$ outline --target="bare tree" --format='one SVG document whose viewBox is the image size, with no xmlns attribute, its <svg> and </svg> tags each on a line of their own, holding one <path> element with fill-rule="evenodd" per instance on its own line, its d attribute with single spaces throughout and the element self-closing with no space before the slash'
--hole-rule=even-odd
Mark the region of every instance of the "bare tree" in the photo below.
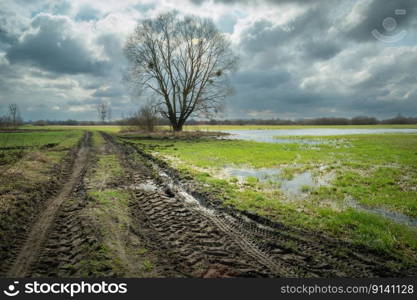
<svg viewBox="0 0 417 300">
<path fill-rule="evenodd" d="M 12 126 L 17 126 L 20 122 L 19 109 L 17 105 L 18 104 L 9 104 L 9 117 L 12 124 Z"/>
<path fill-rule="evenodd" d="M 133 34 L 129 37 L 124 50 L 131 65 L 130 78 L 134 84 L 153 93 L 158 96 L 155 104 L 162 116 L 168 119 L 174 131 L 181 131 L 186 120 L 193 114 L 201 113 L 208 115 L 217 112 L 221 107 L 223 99 L 232 92 L 228 79 L 229 72 L 235 70 L 237 63 L 237 58 L 231 50 L 230 44 L 225 35 L 219 32 L 211 20 L 192 16 L 180 17 L 174 12 L 164 14 L 152 19 L 146 19 L 137 26 Z"/>
<path fill-rule="evenodd" d="M 98 103 L 96 106 L 98 118 L 101 122 L 101 123 L 105 123 L 106 119 L 108 119 L 110 111 L 110 107 L 108 103 L 104 102 L 100 102 L 102 103 Z"/>
<path fill-rule="evenodd" d="M 135 125 L 139 126 L 141 129 L 149 132 L 153 132 L 155 129 L 156 124 L 158 120 L 158 116 L 159 114 L 157 110 L 153 104 L 149 101 L 144 105 L 134 114 L 133 118 Z"/>
</svg>

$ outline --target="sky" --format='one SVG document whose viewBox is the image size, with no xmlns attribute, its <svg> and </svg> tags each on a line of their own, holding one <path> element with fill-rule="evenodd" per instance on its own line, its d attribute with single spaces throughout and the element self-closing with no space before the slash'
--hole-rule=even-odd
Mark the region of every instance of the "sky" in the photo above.
<svg viewBox="0 0 417 300">
<path fill-rule="evenodd" d="M 321 117 L 349 117 L 364 115 L 387 118 L 400 113 L 406 116 L 417 116 L 417 1 L 413 0 L 293 0 L 186 0 L 100 1 L 0 0 L 0 115 L 6 112 L 8 103 L 17 103 L 24 120 L 55 119 L 97 120 L 95 104 L 106 101 L 112 106 L 112 119 L 118 119 L 138 109 L 144 99 L 133 92 L 124 79 L 128 65 L 122 50 L 127 37 L 141 20 L 175 9 L 182 15 L 191 14 L 211 18 L 231 42 L 232 48 L 239 57 L 239 69 L 230 77 L 235 93 L 226 100 L 224 111 L 217 118 L 272 118 L 291 119 Z"/>
</svg>

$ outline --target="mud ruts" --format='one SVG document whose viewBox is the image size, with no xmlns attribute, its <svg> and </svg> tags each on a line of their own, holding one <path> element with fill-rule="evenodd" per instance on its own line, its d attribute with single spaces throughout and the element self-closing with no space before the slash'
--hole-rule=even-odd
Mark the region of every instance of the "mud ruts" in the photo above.
<svg viewBox="0 0 417 300">
<path fill-rule="evenodd" d="M 363 248 L 317 233 L 289 227 L 248 213 L 238 211 L 230 207 L 225 208 L 219 199 L 200 191 L 199 184 L 191 178 L 186 179 L 177 171 L 169 167 L 166 163 L 155 158 L 130 143 L 118 144 L 123 155 L 122 160 L 131 173 L 137 201 L 133 207 L 137 219 L 147 228 L 157 244 L 164 248 L 178 268 L 187 275 L 200 277 L 239 276 L 296 277 L 395 277 L 412 276 L 417 274 L 416 266 L 405 269 L 396 258 L 382 255 L 370 249 Z M 143 182 L 152 183 L 155 189 L 143 188 Z M 111 136 L 104 135 L 109 143 L 116 143 Z M 189 200 L 187 194 L 199 202 Z"/>
<path fill-rule="evenodd" d="M 5 276 L 16 258 L 28 235 L 32 226 L 39 214 L 44 208 L 47 199 L 56 196 L 70 175 L 77 153 L 81 146 L 82 142 L 81 140 L 78 145 L 69 151 L 67 155 L 61 160 L 59 164 L 54 165 L 51 171 L 51 175 L 49 181 L 39 186 L 23 191 L 10 191 L 18 195 L 14 204 L 7 211 L 3 212 L 0 218 L 0 276 Z"/>
</svg>

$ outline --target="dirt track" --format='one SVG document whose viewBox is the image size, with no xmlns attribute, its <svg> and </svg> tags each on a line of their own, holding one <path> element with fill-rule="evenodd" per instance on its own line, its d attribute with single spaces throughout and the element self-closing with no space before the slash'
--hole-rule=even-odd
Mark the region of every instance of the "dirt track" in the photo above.
<svg viewBox="0 0 417 300">
<path fill-rule="evenodd" d="M 89 149 L 88 143 L 91 134 L 87 133 L 84 138 L 83 144 L 77 154 L 72 173 L 68 181 L 64 185 L 62 189 L 57 196 L 50 199 L 46 202 L 45 207 L 32 227 L 25 242 L 7 275 L 9 277 L 23 277 L 27 275 L 32 264 L 36 261 L 40 254 L 41 248 L 44 241 L 57 212 L 62 204 L 68 197 L 72 191 L 77 181 L 79 181 L 82 176 L 88 157 Z"/>
<path fill-rule="evenodd" d="M 359 249 L 343 242 L 271 222 L 254 215 L 240 213 L 231 209 L 226 210 L 214 204 L 216 200 L 198 192 L 198 188 L 192 180 L 184 181 L 176 177 L 175 172 L 127 143 L 119 143 L 111 135 L 103 134 L 106 142 L 105 151 L 117 155 L 125 173 L 125 181 L 118 184 L 117 188 L 130 191 L 133 196 L 130 202 L 130 215 L 135 225 L 130 231 L 144 241 L 158 259 L 157 266 L 159 276 L 178 277 L 360 277 L 392 277 L 416 274 L 416 270 L 395 270 L 388 268 L 387 262 L 396 262 L 393 258 L 380 256 L 366 249 Z M 89 201 L 85 193 L 84 175 L 92 162 L 90 151 L 90 134 L 87 134 L 79 151 L 70 177 L 58 195 L 47 200 L 47 208 L 39 215 L 11 267 L 8 272 L 9 277 L 38 276 L 115 276 L 114 270 L 106 263 L 106 257 L 100 257 L 97 264 L 85 273 L 79 273 L 80 268 L 85 267 L 85 258 L 100 252 L 100 237 L 81 211 Z"/>
</svg>

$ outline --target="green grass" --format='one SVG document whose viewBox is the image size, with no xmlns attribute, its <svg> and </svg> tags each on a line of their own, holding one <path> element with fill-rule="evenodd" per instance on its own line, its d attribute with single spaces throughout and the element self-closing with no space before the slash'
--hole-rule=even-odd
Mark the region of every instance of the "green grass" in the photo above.
<svg viewBox="0 0 417 300">
<path fill-rule="evenodd" d="M 241 165 L 249 165 L 257 168 L 264 167 L 273 167 L 287 162 L 296 160 L 301 150 L 304 154 L 302 159 L 312 155 L 325 157 L 325 155 L 318 152 L 314 154 L 296 144 L 285 144 L 280 145 L 274 144 L 239 141 L 233 141 L 223 140 L 219 141 L 207 139 L 208 140 L 185 140 L 181 141 L 163 140 L 158 141 L 152 140 L 141 140 L 137 142 L 146 145 L 158 145 L 157 151 L 165 154 L 169 154 L 179 158 L 186 163 L 191 163 L 199 167 L 221 167 L 232 164 Z"/>
<path fill-rule="evenodd" d="M 103 147 L 105 145 L 105 141 L 101 134 L 99 132 L 95 131 L 94 131 L 91 138 L 93 147 L 95 147 L 97 151 L 98 150 L 99 150 L 98 148 Z"/>
<path fill-rule="evenodd" d="M 394 253 L 406 261 L 417 260 L 417 229 L 399 224 L 379 216 L 350 208 L 345 204 L 345 198 L 349 196 L 355 198 L 360 204 L 370 207 L 376 207 L 398 212 L 416 218 L 417 214 L 417 134 L 379 134 L 377 135 L 360 135 L 325 137 L 299 137 L 297 138 L 318 139 L 325 143 L 317 145 L 309 145 L 293 143 L 285 144 L 272 144 L 233 140 L 228 141 L 210 139 L 188 140 L 132 140 L 139 147 L 145 148 L 162 158 L 168 159 L 174 166 L 185 172 L 191 173 L 198 181 L 208 184 L 207 189 L 211 192 L 218 192 L 225 205 L 231 205 L 239 209 L 253 212 L 294 226 L 322 231 L 351 241 L 356 244 L 369 246 L 381 252 Z M 239 184 L 235 178 L 225 178 L 220 175 L 224 166 L 233 166 L 240 167 L 263 168 L 282 168 L 281 179 L 288 180 L 298 173 L 308 170 L 317 176 L 333 173 L 332 185 L 318 188 L 302 186 L 301 190 L 309 196 L 301 200 L 285 198 L 279 188 L 279 184 L 262 183 L 253 178 L 247 178 L 244 184 Z"/>
<path fill-rule="evenodd" d="M 372 206 L 384 206 L 412 216 L 417 217 L 417 192 L 413 189 L 417 184 L 417 134 L 388 134 L 384 135 L 362 135 L 338 137 L 320 137 L 333 143 L 311 146 L 300 144 L 274 144 L 243 141 L 220 141 L 214 140 L 184 141 L 160 140 L 136 141 L 144 145 L 157 144 L 156 152 L 177 159 L 185 165 L 190 165 L 200 168 L 215 168 L 220 169 L 228 165 L 246 166 L 255 168 L 272 167 L 283 167 L 282 173 L 283 179 L 290 179 L 297 172 L 308 169 L 317 171 L 317 166 L 325 166 L 336 173 L 336 179 L 334 184 L 337 188 L 337 194 L 338 198 L 347 193 L 357 199 L 360 203 Z M 335 145 L 344 145 L 347 147 L 335 147 Z M 330 190 L 327 196 L 336 191 Z"/>
<path fill-rule="evenodd" d="M 92 141 L 93 149 L 97 152 L 95 156 L 96 160 L 97 160 L 96 165 L 94 168 L 94 173 L 90 177 L 90 185 L 94 187 L 98 190 L 103 190 L 106 186 L 115 182 L 120 181 L 124 173 L 123 168 L 122 168 L 116 155 L 112 154 L 100 154 L 101 149 L 105 145 L 105 141 L 99 132 L 93 132 L 92 137 Z"/>
<path fill-rule="evenodd" d="M 127 193 L 119 190 L 111 189 L 107 189 L 102 191 L 98 190 L 93 190 L 88 194 L 93 198 L 101 204 L 104 205 L 110 205 L 114 206 L 116 204 L 120 204 L 123 206 L 127 205 L 127 201 L 128 201 L 130 195 Z"/>
<path fill-rule="evenodd" d="M 14 132 L 0 133 L 0 147 L 41 147 L 48 144 L 57 144 L 61 148 L 67 148 L 73 145 L 81 136 L 83 132 L 76 130 L 69 130 L 67 131 L 36 131 L 18 132 Z"/>
<path fill-rule="evenodd" d="M 36 151 L 40 151 L 45 154 L 49 155 L 58 159 L 64 154 L 60 152 L 69 150 L 72 147 L 79 141 L 83 133 L 81 131 L 73 130 L 68 131 L 38 131 L 16 132 L 0 132 L 0 165 L 5 165 L 14 163 L 23 157 L 25 154 Z"/>
<path fill-rule="evenodd" d="M 151 272 L 154 268 L 154 266 L 152 262 L 148 260 L 144 260 L 143 263 L 143 270 L 146 272 Z"/>
<path fill-rule="evenodd" d="M 59 173 L 67 170 L 64 166 L 58 167 L 59 164 L 69 163 L 65 159 L 69 157 L 70 149 L 76 146 L 83 132 L 75 131 L 55 133 L 53 132 L 43 133 L 36 132 L 24 133 L 0 133 L 0 139 L 2 147 L 16 147 L 31 146 L 33 147 L 21 150 L 0 150 L 0 213 L 3 219 L 2 226 L 7 222 L 14 226 L 18 226 L 19 222 L 29 216 L 40 204 L 40 200 L 50 196 L 58 186 Z M 52 147 L 42 147 L 48 144 L 57 144 Z"/>
</svg>

